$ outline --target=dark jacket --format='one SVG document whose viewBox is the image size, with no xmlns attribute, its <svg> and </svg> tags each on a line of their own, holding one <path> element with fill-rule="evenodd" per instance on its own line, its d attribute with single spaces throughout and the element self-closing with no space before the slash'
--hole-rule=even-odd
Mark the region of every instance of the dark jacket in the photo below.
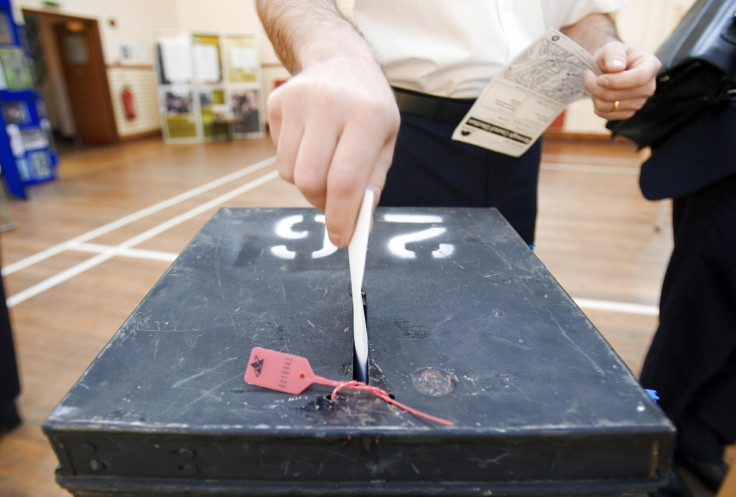
<svg viewBox="0 0 736 497">
<path fill-rule="evenodd" d="M 652 149 L 652 156 L 641 166 L 640 185 L 642 192 L 646 198 L 652 200 L 678 197 L 701 189 L 719 180 L 736 173 L 736 102 L 719 104 L 700 112 L 694 120 L 676 131 L 660 145 Z"/>
</svg>

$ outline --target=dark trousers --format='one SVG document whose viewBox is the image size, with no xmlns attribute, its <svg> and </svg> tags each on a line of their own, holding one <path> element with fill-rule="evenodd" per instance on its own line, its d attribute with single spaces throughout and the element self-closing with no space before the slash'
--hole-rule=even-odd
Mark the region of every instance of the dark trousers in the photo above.
<svg viewBox="0 0 736 497">
<path fill-rule="evenodd" d="M 19 379 L 16 361 L 9 314 L 6 303 L 6 297 L 1 278 L 0 280 L 0 400 L 0 434 L 6 427 L 12 427 L 17 421 L 17 417 L 15 409 L 15 399 L 20 391 Z"/>
<path fill-rule="evenodd" d="M 393 161 L 381 198 L 381 205 L 389 206 L 442 207 L 496 207 L 528 244 L 533 245 L 537 208 L 537 188 L 541 148 L 541 139 L 520 159 L 493 152 L 471 145 L 450 140 L 457 123 L 440 122 L 402 112 L 402 120 Z"/>
<path fill-rule="evenodd" d="M 658 391 L 662 408 L 685 437 L 690 426 L 706 428 L 723 445 L 736 441 L 736 175 L 732 175 L 703 189 L 673 200 L 674 247 L 663 283 L 660 305 L 660 323 L 645 361 L 640 379 L 643 386 Z M 705 437 L 697 437 L 705 444 Z M 704 452 L 711 449 L 703 447 Z"/>
</svg>

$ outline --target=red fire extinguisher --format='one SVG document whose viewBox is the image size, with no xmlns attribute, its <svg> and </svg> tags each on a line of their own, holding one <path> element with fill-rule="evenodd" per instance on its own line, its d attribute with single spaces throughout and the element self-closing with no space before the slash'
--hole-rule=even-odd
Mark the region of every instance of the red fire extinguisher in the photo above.
<svg viewBox="0 0 736 497">
<path fill-rule="evenodd" d="M 134 101 L 134 96 L 130 87 L 131 86 L 126 85 L 123 90 L 121 94 L 124 108 L 125 118 L 132 119 L 136 117 L 136 113 Z"/>
</svg>

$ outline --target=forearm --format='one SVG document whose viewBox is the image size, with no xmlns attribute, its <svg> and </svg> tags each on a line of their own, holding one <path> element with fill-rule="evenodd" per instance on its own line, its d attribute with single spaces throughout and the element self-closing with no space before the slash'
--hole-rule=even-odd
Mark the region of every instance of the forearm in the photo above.
<svg viewBox="0 0 736 497">
<path fill-rule="evenodd" d="M 314 63 L 338 56 L 347 56 L 364 58 L 375 61 L 372 51 L 348 19 L 344 17 L 335 4 L 334 0 L 257 0 L 256 5 L 258 14 L 278 57 L 287 69 L 293 74 L 297 73 Z"/>
<path fill-rule="evenodd" d="M 617 33 L 615 24 L 612 18 L 606 14 L 591 14 L 572 25 L 561 28 L 561 32 L 578 43 L 590 53 L 593 54 L 600 48 L 607 43 L 613 41 L 621 41 Z"/>
</svg>

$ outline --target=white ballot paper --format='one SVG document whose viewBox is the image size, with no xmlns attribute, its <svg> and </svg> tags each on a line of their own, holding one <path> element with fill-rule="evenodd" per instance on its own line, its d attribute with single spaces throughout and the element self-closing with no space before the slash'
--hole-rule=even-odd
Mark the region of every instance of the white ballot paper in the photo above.
<svg viewBox="0 0 736 497">
<path fill-rule="evenodd" d="M 353 306 L 354 330 L 354 348 L 359 370 L 356 379 L 368 383 L 368 340 L 366 318 L 364 312 L 362 296 L 362 288 L 366 259 L 367 248 L 372 220 L 374 192 L 370 189 L 366 189 L 352 238 L 348 246 L 348 256 Z"/>
<path fill-rule="evenodd" d="M 597 74 L 601 73 L 591 55 L 579 45 L 555 29 L 550 28 L 545 34 L 522 52 L 498 75 L 492 79 L 453 133 L 453 140 L 461 141 L 515 157 L 522 156 L 558 115 L 572 102 L 589 96 L 589 92 L 584 88 L 581 74 L 587 68 Z"/>
</svg>

